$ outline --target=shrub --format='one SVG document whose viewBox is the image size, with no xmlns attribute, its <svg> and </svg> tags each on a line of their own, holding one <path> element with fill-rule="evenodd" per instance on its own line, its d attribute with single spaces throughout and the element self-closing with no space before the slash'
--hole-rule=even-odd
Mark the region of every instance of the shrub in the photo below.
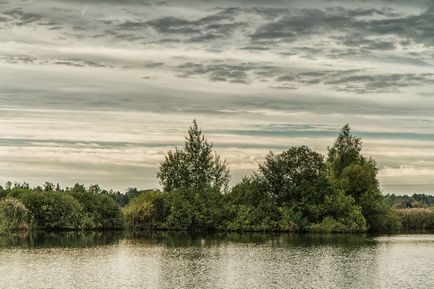
<svg viewBox="0 0 434 289">
<path fill-rule="evenodd" d="M 85 219 L 86 222 L 85 227 L 89 229 L 119 229 L 123 227 L 124 223 L 122 212 L 119 207 L 113 199 L 106 195 L 84 191 L 73 191 L 68 193 L 75 198 L 79 202 L 83 209 L 86 216 Z"/>
<path fill-rule="evenodd" d="M 13 231 L 20 230 L 25 230 L 29 228 L 30 224 L 29 211 L 22 202 L 14 198 L 8 198 L 0 202 L 0 231 L 13 230 Z"/>
<path fill-rule="evenodd" d="M 145 191 L 135 198 L 131 200 L 129 204 L 123 209 L 124 216 L 128 227 L 132 228 L 149 229 L 156 229 L 164 227 L 164 223 L 167 213 L 165 196 L 161 192 L 157 191 Z"/>
<path fill-rule="evenodd" d="M 36 228 L 41 229 L 79 229 L 83 228 L 86 222 L 86 215 L 84 214 L 82 206 L 71 196 L 67 194 L 58 192 L 38 192 L 27 190 L 17 190 L 10 193 L 21 201 L 26 206 L 29 211 L 30 216 Z"/>
<path fill-rule="evenodd" d="M 279 224 L 279 228 L 281 231 L 292 232 L 303 230 L 308 226 L 308 219 L 304 218 L 302 213 L 298 211 L 299 212 L 297 212 L 290 208 L 286 207 L 281 207 L 283 208 L 279 208 L 280 218 Z"/>
</svg>

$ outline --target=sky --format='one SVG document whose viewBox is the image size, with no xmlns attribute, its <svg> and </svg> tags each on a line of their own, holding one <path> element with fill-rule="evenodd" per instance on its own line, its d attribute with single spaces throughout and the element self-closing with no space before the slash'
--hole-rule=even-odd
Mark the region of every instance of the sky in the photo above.
<svg viewBox="0 0 434 289">
<path fill-rule="evenodd" d="M 349 123 L 354 134 L 363 138 L 364 154 L 377 160 L 380 182 L 384 193 L 434 193 L 434 1 L 332 1 L 259 1 L 255 0 L 207 1 L 178 0 L 174 1 L 117 0 L 61 1 L 0 0 L 0 184 L 9 180 L 39 185 L 46 181 L 69 186 L 75 183 L 94 184 L 123 191 L 128 187 L 159 188 L 156 172 L 167 151 L 182 145 L 187 128 L 196 119 L 217 152 L 228 161 L 232 175 L 232 184 L 256 170 L 270 150 L 277 153 L 294 146 L 304 145 L 325 154 L 343 125 Z"/>
</svg>

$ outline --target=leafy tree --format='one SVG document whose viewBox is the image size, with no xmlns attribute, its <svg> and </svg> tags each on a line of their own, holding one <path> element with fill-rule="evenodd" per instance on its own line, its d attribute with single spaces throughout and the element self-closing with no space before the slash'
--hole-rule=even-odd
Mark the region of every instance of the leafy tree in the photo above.
<svg viewBox="0 0 434 289">
<path fill-rule="evenodd" d="M 343 190 L 349 195 L 353 197 L 357 201 L 359 201 L 364 193 L 370 191 L 379 191 L 379 183 L 377 179 L 377 175 L 378 169 L 377 169 L 375 161 L 371 159 L 367 159 L 361 156 L 360 159 L 357 163 L 353 163 L 344 168 L 342 171 L 340 178 Z"/>
<path fill-rule="evenodd" d="M 101 193 L 101 189 L 99 185 L 95 184 L 91 185 L 90 185 L 88 189 L 88 192 L 95 194 Z"/>
<path fill-rule="evenodd" d="M 350 165 L 356 163 L 358 163 L 361 157 L 362 143 L 361 139 L 352 135 L 351 130 L 348 123 L 342 129 L 332 147 L 329 147 L 328 152 L 328 163 L 330 166 L 331 172 L 334 177 L 339 178 L 344 169 Z"/>
<path fill-rule="evenodd" d="M 12 182 L 8 181 L 5 183 L 5 188 L 6 190 L 10 190 L 12 187 Z"/>
<path fill-rule="evenodd" d="M 348 123 L 342 129 L 338 137 L 333 146 L 329 148 L 328 160 L 327 161 L 331 176 L 336 180 L 342 190 L 349 196 L 353 197 L 356 202 L 356 205 L 360 206 L 363 215 L 366 219 L 369 230 L 374 231 L 379 231 L 392 230 L 400 227 L 396 217 L 387 207 L 383 201 L 377 178 L 378 169 L 374 160 L 364 157 L 361 153 L 362 147 L 362 143 L 361 139 L 352 135 Z"/>
<path fill-rule="evenodd" d="M 43 187 L 43 191 L 46 192 L 50 192 L 54 191 L 55 187 L 56 186 L 52 183 L 47 181 L 47 182 L 44 183 Z"/>
<path fill-rule="evenodd" d="M 140 191 L 136 188 L 128 188 L 125 194 L 118 191 L 111 190 L 107 191 L 108 190 L 102 190 L 101 193 L 102 194 L 106 195 L 114 200 L 118 206 L 123 207 L 130 203 L 131 200 L 139 195 L 143 191 Z"/>
<path fill-rule="evenodd" d="M 230 177 L 226 162 L 221 160 L 219 156 L 212 150 L 213 145 L 209 143 L 198 126 L 195 120 L 189 129 L 185 141 L 185 145 L 183 149 L 176 148 L 174 152 L 169 152 L 161 164 L 158 176 L 165 192 L 167 192 L 168 202 L 170 213 L 167 220 L 168 227 L 177 229 L 188 230 L 211 230 L 216 229 L 222 219 L 223 205 L 223 198 L 221 193 L 227 191 L 229 181 Z"/>
<path fill-rule="evenodd" d="M 324 210 L 323 205 L 325 196 L 333 193 L 334 189 L 327 177 L 327 172 L 323 156 L 305 146 L 293 147 L 277 156 L 272 153 L 268 155 L 264 164 L 260 165 L 258 177 L 260 182 L 266 191 L 270 193 L 272 197 L 275 201 L 275 205 L 279 207 L 291 207 L 299 211 L 311 221 L 314 222 L 320 219 Z"/>
<path fill-rule="evenodd" d="M 185 230 L 194 231 L 200 229 L 199 226 L 200 212 L 195 200 L 196 194 L 193 190 L 189 189 L 174 189 L 168 193 L 168 205 L 170 213 L 169 214 L 166 221 L 168 228 L 178 230 Z"/>
<path fill-rule="evenodd" d="M 200 191 L 212 188 L 221 191 L 226 191 L 230 177 L 226 162 L 221 160 L 219 156 L 212 150 L 213 145 L 209 143 L 198 126 L 195 120 L 189 130 L 185 141 L 185 145 L 183 149 L 176 148 L 174 152 L 170 151 L 166 156 L 164 161 L 161 164 L 160 169 L 157 175 L 165 191 L 169 192 L 175 189 L 193 189 Z"/>
</svg>

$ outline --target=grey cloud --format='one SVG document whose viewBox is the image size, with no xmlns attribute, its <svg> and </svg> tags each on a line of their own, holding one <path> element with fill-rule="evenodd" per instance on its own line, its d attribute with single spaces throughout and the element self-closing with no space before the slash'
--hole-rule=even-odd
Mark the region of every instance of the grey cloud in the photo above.
<svg viewBox="0 0 434 289">
<path fill-rule="evenodd" d="M 369 22 L 361 23 L 363 28 L 365 28 L 367 32 L 383 35 L 394 34 L 392 35 L 402 36 L 427 45 L 434 45 L 434 28 L 432 24 L 434 21 L 434 9 L 430 8 L 423 13 L 417 15 L 406 17 L 390 19 L 374 20 Z"/>
<path fill-rule="evenodd" d="M 334 89 L 341 91 L 349 91 L 357 93 L 399 92 L 400 88 L 416 86 L 422 86 L 432 84 L 434 80 L 434 74 L 428 73 L 413 74 L 411 73 L 390 73 L 386 74 L 370 73 L 366 71 L 356 69 L 354 70 L 332 71 L 321 71 L 298 73 L 288 74 L 277 77 L 277 81 L 286 83 L 292 87 L 300 86 L 300 84 L 317 84 L 321 83 L 330 86 Z"/>
<path fill-rule="evenodd" d="M 328 86 L 331 90 L 346 91 L 350 91 L 356 93 L 373 93 L 400 92 L 400 88 L 411 87 L 417 87 L 432 84 L 434 80 L 434 74 L 428 73 L 374 73 L 360 69 L 332 70 L 305 71 L 303 72 L 287 72 L 287 68 L 264 64 L 254 63 L 198 63 L 188 62 L 177 66 L 178 77 L 188 78 L 197 76 L 206 78 L 212 81 L 222 81 L 247 84 L 256 81 L 270 81 L 273 79 L 282 85 L 270 85 L 270 88 L 282 90 L 291 90 L 310 85 L 323 84 Z"/>
<path fill-rule="evenodd" d="M 391 50 L 395 50 L 397 43 L 391 41 L 387 41 L 381 38 L 371 39 L 367 38 L 365 34 L 355 33 L 354 34 L 343 36 L 345 37 L 338 37 L 341 43 L 349 47 L 356 47 L 359 49 L 382 51 Z"/>
<path fill-rule="evenodd" d="M 8 56 L 0 57 L 0 60 L 2 60 L 6 63 L 15 64 L 21 64 L 19 63 L 28 64 L 38 64 L 36 65 L 49 64 L 62 65 L 78 67 L 113 67 L 105 63 L 94 60 L 87 59 L 81 58 L 66 58 L 62 59 L 50 58 L 37 58 L 32 56 L 26 55 L 10 55 Z"/>
<path fill-rule="evenodd" d="M 264 44 L 268 45 L 275 43 L 291 42 L 316 35 L 321 36 L 339 32 L 343 35 L 335 38 L 346 46 L 370 50 L 390 50 L 394 49 L 397 43 L 380 39 L 374 37 L 394 36 L 398 37 L 401 45 L 406 45 L 405 40 L 410 40 L 428 45 L 434 45 L 434 28 L 432 24 L 434 21 L 434 8 L 429 8 L 418 15 L 402 16 L 390 9 L 358 9 L 354 10 L 341 8 L 329 9 L 311 9 L 293 10 L 279 19 L 265 24 L 258 28 L 251 36 L 252 42 L 257 44 L 267 40 Z M 380 19 L 375 18 L 371 19 L 357 18 L 361 16 L 371 16 L 373 15 L 381 16 Z M 332 40 L 335 36 L 329 36 Z M 407 42 L 408 46 L 412 42 Z"/>
<path fill-rule="evenodd" d="M 7 63 L 13 64 L 22 63 L 35 63 L 37 60 L 37 58 L 27 55 L 16 55 L 12 56 L 8 56 L 0 57 L 0 59 L 1 59 Z"/>
<path fill-rule="evenodd" d="M 296 39 L 296 38 L 319 33 L 322 31 L 327 31 L 334 28 L 339 27 L 343 28 L 348 26 L 352 23 L 350 17 L 325 13 L 324 11 L 317 9 L 311 9 L 307 10 L 301 10 L 299 14 L 287 15 L 278 20 L 259 27 L 255 33 L 250 36 L 254 41 L 268 39 Z"/>
<path fill-rule="evenodd" d="M 34 13 L 24 12 L 22 8 L 14 8 L 16 9 L 12 9 L 1 12 L 5 15 L 12 17 L 14 24 L 19 25 L 23 25 L 35 22 L 41 19 L 42 17 L 41 15 Z"/>
<path fill-rule="evenodd" d="M 70 59 L 59 60 L 51 62 L 54 64 L 61 65 L 73 66 L 78 67 L 86 67 L 84 66 L 93 67 L 108 67 L 107 65 L 103 63 L 99 63 L 94 61 L 89 60 L 85 60 L 76 58 L 68 58 Z"/>
<path fill-rule="evenodd" d="M 180 72 L 179 77 L 205 76 L 212 81 L 226 81 L 236 83 L 242 83 L 247 84 L 254 80 L 267 80 L 279 74 L 281 70 L 279 67 L 272 65 L 256 63 L 218 63 L 220 62 L 201 64 L 203 63 L 195 63 L 189 62 L 178 66 L 177 69 Z"/>
<path fill-rule="evenodd" d="M 327 84 L 336 85 L 335 88 L 339 90 L 356 92 L 357 93 L 386 92 L 392 92 L 390 91 L 398 92 L 400 88 L 414 86 L 421 86 L 433 83 L 434 79 L 434 74 L 386 74 L 382 75 L 370 74 L 363 74 L 361 75 L 353 75 L 325 81 L 324 83 Z"/>
<path fill-rule="evenodd" d="M 177 37 L 189 36 L 185 41 L 196 42 L 204 42 L 229 36 L 235 30 L 245 26 L 245 23 L 241 23 L 235 22 L 235 17 L 239 12 L 239 8 L 226 8 L 214 14 L 202 17 L 195 20 L 188 20 L 183 18 L 171 16 L 148 20 L 133 21 L 129 20 L 122 23 L 117 26 L 117 31 L 118 37 L 125 37 L 122 31 L 139 31 L 150 28 L 161 34 L 170 35 Z"/>
<path fill-rule="evenodd" d="M 153 68 L 162 66 L 165 64 L 162 62 L 156 62 L 148 61 L 150 62 L 146 62 L 144 65 L 145 68 Z"/>
</svg>

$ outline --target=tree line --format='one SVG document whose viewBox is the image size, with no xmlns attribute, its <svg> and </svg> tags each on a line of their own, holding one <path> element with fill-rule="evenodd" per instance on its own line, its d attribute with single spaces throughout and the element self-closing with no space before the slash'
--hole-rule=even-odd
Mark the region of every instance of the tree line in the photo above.
<svg viewBox="0 0 434 289">
<path fill-rule="evenodd" d="M 71 188 L 62 189 L 59 185 L 45 183 L 42 187 L 30 188 L 28 184 L 8 184 L 0 189 L 0 230 L 13 229 L 17 230 L 36 229 L 56 230 L 63 229 L 120 229 L 124 228 L 154 230 L 217 231 L 322 232 L 364 232 L 368 231 L 385 232 L 411 227 L 407 221 L 408 213 L 397 212 L 390 200 L 382 196 L 377 176 L 378 170 L 374 159 L 362 155 L 362 140 L 352 134 L 348 124 L 343 127 L 334 143 L 329 147 L 326 157 L 306 146 L 292 147 L 278 154 L 270 152 L 259 166 L 257 171 L 243 178 L 241 182 L 229 189 L 230 171 L 227 164 L 214 150 L 195 120 L 187 133 L 184 146 L 168 152 L 160 165 L 157 175 L 163 190 L 144 190 L 130 189 L 125 193 L 102 190 L 97 184 L 88 187 L 78 184 Z"/>
</svg>

